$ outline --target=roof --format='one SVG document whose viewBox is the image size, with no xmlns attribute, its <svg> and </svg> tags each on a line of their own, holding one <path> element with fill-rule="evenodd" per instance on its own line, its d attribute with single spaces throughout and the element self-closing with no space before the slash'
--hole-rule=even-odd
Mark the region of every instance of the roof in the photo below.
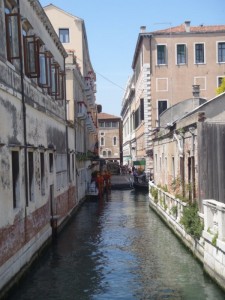
<svg viewBox="0 0 225 300">
<path fill-rule="evenodd" d="M 177 35 L 181 34 L 181 35 L 185 34 L 189 34 L 214 33 L 224 33 L 225 36 L 225 25 L 212 25 L 206 26 L 202 24 L 203 25 L 197 26 L 190 26 L 190 21 L 189 23 L 188 21 L 189 25 L 185 24 L 186 22 L 182 24 L 178 26 L 166 28 L 166 29 L 149 32 L 142 32 L 139 34 L 133 58 L 132 67 L 134 69 L 136 61 L 140 46 L 142 42 L 143 38 L 149 38 L 149 39 L 153 36 L 167 34 L 177 34 Z"/>
<path fill-rule="evenodd" d="M 102 112 L 103 113 L 99 113 L 98 116 L 98 120 L 105 119 L 103 120 L 108 119 L 122 119 L 120 117 L 113 115 Z"/>
<path fill-rule="evenodd" d="M 190 26 L 190 32 L 186 31 L 186 27 L 185 24 L 181 24 L 181 25 L 174 27 L 166 28 L 168 29 L 159 30 L 152 32 L 153 35 L 158 34 L 162 34 L 175 33 L 173 34 L 180 33 L 214 33 L 225 32 L 225 25 L 213 25 L 207 26 L 203 25 L 197 26 Z"/>
</svg>

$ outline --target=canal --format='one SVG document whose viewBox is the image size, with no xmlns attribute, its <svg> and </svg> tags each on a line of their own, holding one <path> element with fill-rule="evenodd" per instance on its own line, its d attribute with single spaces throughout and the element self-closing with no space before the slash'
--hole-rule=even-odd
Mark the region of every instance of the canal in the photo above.
<svg viewBox="0 0 225 300">
<path fill-rule="evenodd" d="M 214 299 L 218 300 L 225 299 L 225 295 L 203 271 L 201 265 L 194 259 L 192 255 L 164 224 L 161 220 L 149 207 L 147 194 L 125 191 L 112 191 L 110 195 L 101 202 L 85 202 L 73 219 L 60 234 L 58 238 L 44 253 L 41 258 L 37 261 L 23 280 L 10 296 L 9 300 L 48 300 L 52 299 L 56 300 L 115 299 L 131 300 L 136 299 L 140 300 L 151 299 L 188 299 L 193 300 Z"/>
</svg>

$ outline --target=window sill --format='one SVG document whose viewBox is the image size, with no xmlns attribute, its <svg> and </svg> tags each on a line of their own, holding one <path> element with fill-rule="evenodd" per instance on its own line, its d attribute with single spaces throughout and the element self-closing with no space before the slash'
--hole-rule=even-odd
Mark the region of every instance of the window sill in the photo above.
<svg viewBox="0 0 225 300">
<path fill-rule="evenodd" d="M 206 65 L 205 61 L 204 63 L 195 63 L 193 64 L 198 66 L 199 65 Z"/>
</svg>

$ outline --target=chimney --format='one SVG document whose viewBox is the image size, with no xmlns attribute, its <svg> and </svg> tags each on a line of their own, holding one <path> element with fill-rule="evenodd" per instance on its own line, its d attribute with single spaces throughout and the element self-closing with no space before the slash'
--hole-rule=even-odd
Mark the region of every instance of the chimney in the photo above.
<svg viewBox="0 0 225 300">
<path fill-rule="evenodd" d="M 141 26 L 140 29 L 140 33 L 142 33 L 146 32 L 146 26 Z"/>
<path fill-rule="evenodd" d="M 192 22 L 188 21 L 185 21 L 184 24 L 185 24 L 185 28 L 186 32 L 190 32 L 190 23 Z"/>
</svg>

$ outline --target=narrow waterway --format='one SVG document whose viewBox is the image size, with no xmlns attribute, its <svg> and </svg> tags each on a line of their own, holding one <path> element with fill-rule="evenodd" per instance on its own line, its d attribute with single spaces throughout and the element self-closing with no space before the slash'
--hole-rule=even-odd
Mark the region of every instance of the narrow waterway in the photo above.
<svg viewBox="0 0 225 300">
<path fill-rule="evenodd" d="M 99 300 L 125 299 L 129 300 L 136 299 L 142 300 L 147 299 L 185 299 L 194 300 L 209 299 L 216 300 L 225 299 L 225 295 L 203 271 L 201 266 L 151 209 L 148 202 L 148 195 L 131 191 L 112 191 L 110 196 L 99 203 L 86 201 L 74 218 L 61 233 L 55 243 L 44 253 L 42 257 L 29 272 L 24 280 L 9 298 L 11 300 L 39 300 L 94 299 Z"/>
</svg>

